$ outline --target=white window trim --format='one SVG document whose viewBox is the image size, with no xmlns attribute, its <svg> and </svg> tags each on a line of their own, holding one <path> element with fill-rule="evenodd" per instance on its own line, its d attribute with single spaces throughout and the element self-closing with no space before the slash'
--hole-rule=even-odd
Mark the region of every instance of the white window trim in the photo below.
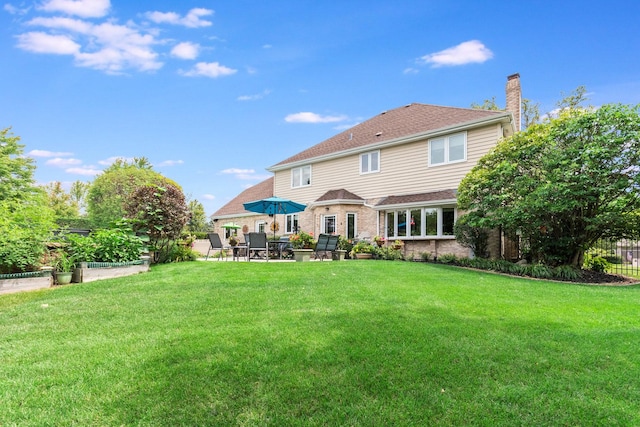
<svg viewBox="0 0 640 427">
<path fill-rule="evenodd" d="M 284 227 L 285 225 L 284 233 L 286 234 L 290 234 L 295 233 L 295 229 L 287 229 L 287 225 L 289 224 L 289 218 L 291 218 L 291 222 L 293 225 L 293 219 L 297 217 L 298 226 L 300 221 L 299 214 L 297 213 L 293 214 L 286 214 L 284 220 Z"/>
<path fill-rule="evenodd" d="M 421 206 L 409 207 L 405 209 L 398 209 L 390 210 L 393 214 L 394 225 L 393 223 L 394 232 L 393 236 L 386 235 L 386 239 L 411 240 L 438 239 L 446 240 L 447 239 L 455 239 L 455 235 L 443 235 L 443 209 L 454 209 L 454 225 L 458 218 L 458 212 L 457 207 L 449 205 L 444 205 L 442 206 Z M 407 218 L 410 218 L 411 211 L 421 209 L 421 234 L 418 236 L 410 236 L 410 229 L 407 228 L 407 236 L 398 236 L 398 211 L 405 211 Z M 437 212 L 437 235 L 426 235 L 426 213 L 427 209 L 435 209 Z M 384 216 L 385 218 L 385 233 L 389 230 L 388 217 L 389 211 L 386 211 Z"/>
<path fill-rule="evenodd" d="M 354 237 L 358 235 L 358 231 L 357 222 L 358 216 L 356 212 L 347 212 L 345 215 L 345 228 L 344 233 L 345 231 L 345 237 L 349 236 L 348 235 L 348 232 L 349 216 L 353 214 L 354 220 L 354 225 L 353 223 L 354 229 Z"/>
<path fill-rule="evenodd" d="M 367 174 L 378 173 L 380 172 L 380 150 L 375 150 L 377 151 L 371 151 L 366 153 L 362 153 L 360 156 L 360 160 L 359 164 L 360 172 L 361 175 Z M 371 167 L 371 154 L 375 154 L 373 153 L 377 154 L 378 161 L 377 168 L 376 170 L 372 170 Z M 367 156 L 367 162 L 369 167 L 369 171 L 363 171 L 362 169 L 363 157 Z"/>
<path fill-rule="evenodd" d="M 463 162 L 467 161 L 467 131 L 441 137 L 430 139 L 428 143 L 428 151 L 429 167 L 435 167 L 452 164 Z M 462 159 L 451 161 L 449 159 L 449 142 L 450 138 L 460 135 L 463 135 L 464 139 L 464 155 Z M 433 141 L 438 141 L 440 140 L 444 140 L 444 161 L 439 163 L 432 163 L 432 154 L 431 145 Z"/>
<path fill-rule="evenodd" d="M 291 171 L 291 188 L 298 188 L 307 187 L 311 185 L 312 179 L 312 169 L 311 165 L 305 165 L 300 167 L 292 168 Z M 307 184 L 303 183 L 302 181 L 304 174 L 301 172 L 306 168 L 310 169 L 309 170 L 309 183 Z M 294 178 L 295 172 L 296 170 L 300 172 L 300 182 L 298 183 L 294 182 Z"/>
<path fill-rule="evenodd" d="M 321 215 L 321 233 L 337 233 L 337 224 L 338 226 L 337 219 L 337 215 L 335 214 L 329 214 L 325 215 Z M 334 217 L 334 228 L 335 228 L 334 232 L 328 232 L 326 229 L 326 219 L 330 217 Z"/>
</svg>

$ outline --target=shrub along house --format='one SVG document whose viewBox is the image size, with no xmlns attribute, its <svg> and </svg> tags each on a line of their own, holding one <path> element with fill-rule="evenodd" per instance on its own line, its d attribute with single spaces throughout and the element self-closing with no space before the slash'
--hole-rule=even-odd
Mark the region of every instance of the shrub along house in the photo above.
<svg viewBox="0 0 640 427">
<path fill-rule="evenodd" d="M 233 220 L 251 231 L 267 231 L 275 229 L 280 236 L 292 233 L 297 229 L 315 233 L 335 233 L 351 238 L 372 238 L 378 234 L 390 240 L 404 240 L 406 254 L 430 252 L 434 255 L 445 253 L 468 255 L 469 251 L 456 243 L 452 230 L 459 213 L 456 207 L 456 194 L 459 183 L 483 155 L 493 148 L 499 139 L 519 131 L 521 94 L 519 76 L 515 73 L 507 79 L 507 112 L 447 107 L 414 103 L 384 112 L 274 165 L 266 169 L 273 173 L 272 177 L 243 192 L 211 216 L 215 220 Z M 308 205 L 304 212 L 274 218 L 245 211 L 242 206 L 243 202 L 269 197 L 274 195 Z"/>
</svg>

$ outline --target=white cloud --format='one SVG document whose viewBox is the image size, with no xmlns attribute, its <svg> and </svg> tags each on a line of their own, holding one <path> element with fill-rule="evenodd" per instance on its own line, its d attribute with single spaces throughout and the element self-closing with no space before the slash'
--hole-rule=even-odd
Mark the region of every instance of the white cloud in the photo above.
<svg viewBox="0 0 640 427">
<path fill-rule="evenodd" d="M 444 66 L 454 66 L 463 65 L 471 63 L 483 63 L 493 57 L 493 52 L 487 48 L 484 44 L 477 40 L 471 40 L 450 48 L 421 57 L 420 61 L 426 64 L 432 64 L 433 68 Z"/>
<path fill-rule="evenodd" d="M 82 164 L 82 161 L 78 159 L 70 158 L 55 157 L 55 158 L 48 160 L 47 160 L 45 164 L 48 165 L 59 167 L 66 167 L 74 165 L 78 165 Z"/>
<path fill-rule="evenodd" d="M 185 163 L 184 162 L 183 160 L 167 160 L 162 162 L 154 166 L 160 167 L 171 166 L 181 165 Z"/>
<path fill-rule="evenodd" d="M 249 101 L 258 100 L 263 98 L 271 93 L 271 91 L 267 89 L 262 92 L 258 94 L 250 95 L 243 95 L 238 97 L 237 100 L 240 101 Z"/>
<path fill-rule="evenodd" d="M 110 7 L 110 0 L 47 0 L 38 8 L 50 12 L 62 12 L 71 15 L 75 15 L 87 18 L 96 18 L 105 16 L 108 12 Z"/>
<path fill-rule="evenodd" d="M 198 56 L 200 48 L 199 44 L 188 42 L 181 42 L 173 47 L 171 51 L 171 55 L 178 58 L 183 59 L 193 60 Z"/>
<path fill-rule="evenodd" d="M 285 117 L 285 121 L 291 123 L 330 123 L 339 122 L 347 120 L 347 116 L 342 115 L 338 116 L 323 116 L 315 113 L 309 112 L 301 112 L 297 113 L 291 114 Z"/>
<path fill-rule="evenodd" d="M 419 72 L 420 71 L 414 68 L 410 67 L 403 70 L 403 74 L 418 74 Z"/>
<path fill-rule="evenodd" d="M 27 13 L 28 13 L 31 8 L 29 7 L 22 8 L 6 3 L 3 7 L 4 10 L 10 14 L 15 15 L 23 15 Z"/>
<path fill-rule="evenodd" d="M 211 15 L 215 12 L 209 9 L 199 8 L 192 9 L 183 17 L 174 12 L 160 12 L 156 11 L 152 12 L 148 12 L 144 15 L 151 21 L 160 24 L 165 23 L 175 25 L 182 25 L 190 28 L 207 27 L 212 25 L 211 21 L 208 21 L 200 18 Z"/>
<path fill-rule="evenodd" d="M 204 194 L 202 197 L 203 199 L 208 200 L 215 200 L 215 196 L 210 194 Z"/>
<path fill-rule="evenodd" d="M 152 48 L 157 42 L 152 34 L 145 34 L 132 27 L 105 22 L 97 25 L 81 20 L 60 17 L 44 18 L 39 17 L 29 21 L 30 25 L 48 28 L 58 32 L 62 30 L 69 34 L 52 34 L 40 32 L 32 32 L 24 34 L 18 36 L 18 48 L 38 53 L 67 54 L 74 57 L 78 65 L 101 70 L 114 74 L 121 73 L 124 69 L 133 68 L 142 71 L 152 71 L 161 68 L 164 64 L 156 60 L 158 55 Z M 87 47 L 83 52 L 81 45 L 75 42 L 76 38 L 82 38 Z"/>
<path fill-rule="evenodd" d="M 101 165 L 108 166 L 112 165 L 115 161 L 120 160 L 130 163 L 134 161 L 134 158 L 130 157 L 128 158 L 121 156 L 113 156 L 115 157 L 110 157 L 106 159 L 97 162 Z"/>
<path fill-rule="evenodd" d="M 220 170 L 220 174 L 234 175 L 235 179 L 246 180 L 263 180 L 268 178 L 273 175 L 256 174 L 256 171 L 253 169 L 229 168 L 221 171 Z"/>
<path fill-rule="evenodd" d="M 198 62 L 192 69 L 188 71 L 181 71 L 181 74 L 185 76 L 192 77 L 200 76 L 214 78 L 235 74 L 237 70 L 221 65 L 217 62 L 210 63 Z"/>
<path fill-rule="evenodd" d="M 73 41 L 69 36 L 63 35 L 54 35 L 41 32 L 28 32 L 18 36 L 18 47 L 24 50 L 36 53 L 43 53 L 63 55 L 74 55 L 78 53 L 80 49 L 80 45 Z"/>
<path fill-rule="evenodd" d="M 102 170 L 97 169 L 93 166 L 83 166 L 85 167 L 69 168 L 64 171 L 71 174 L 75 174 L 89 176 L 94 176 L 99 174 L 102 173 Z"/>
<path fill-rule="evenodd" d="M 41 150 L 35 149 L 27 153 L 28 156 L 35 157 L 67 157 L 73 155 L 73 153 L 69 152 L 54 152 L 46 150 Z"/>
</svg>

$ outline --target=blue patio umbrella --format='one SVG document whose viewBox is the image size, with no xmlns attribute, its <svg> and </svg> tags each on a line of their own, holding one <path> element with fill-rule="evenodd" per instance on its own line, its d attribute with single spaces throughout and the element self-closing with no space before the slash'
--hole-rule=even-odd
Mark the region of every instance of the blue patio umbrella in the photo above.
<svg viewBox="0 0 640 427">
<path fill-rule="evenodd" d="M 253 212 L 271 215 L 284 214 L 284 215 L 304 211 L 306 207 L 306 205 L 278 197 L 272 197 L 264 199 L 248 202 L 243 204 L 245 210 Z M 275 226 L 274 228 L 274 238 L 275 236 Z"/>
</svg>

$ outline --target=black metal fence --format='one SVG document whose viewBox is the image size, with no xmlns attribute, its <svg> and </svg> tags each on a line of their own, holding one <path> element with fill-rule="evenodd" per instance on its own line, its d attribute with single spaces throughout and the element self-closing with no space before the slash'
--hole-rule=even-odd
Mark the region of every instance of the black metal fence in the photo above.
<svg viewBox="0 0 640 427">
<path fill-rule="evenodd" d="M 607 272 L 615 274 L 619 274 L 627 276 L 640 276 L 640 240 L 629 240 L 625 239 L 620 241 L 600 240 L 586 253 L 596 256 L 600 256 L 606 259 L 611 265 L 607 268 Z"/>
</svg>

